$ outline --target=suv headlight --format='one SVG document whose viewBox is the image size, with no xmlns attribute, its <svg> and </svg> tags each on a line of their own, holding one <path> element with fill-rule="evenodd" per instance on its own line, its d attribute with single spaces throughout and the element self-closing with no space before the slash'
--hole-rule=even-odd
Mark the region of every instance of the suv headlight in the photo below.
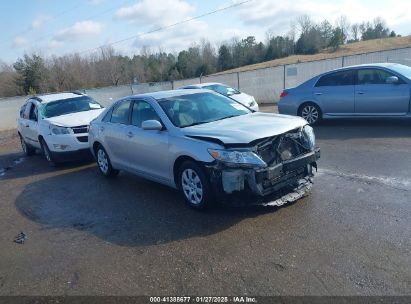
<svg viewBox="0 0 411 304">
<path fill-rule="evenodd" d="M 240 165 L 252 167 L 258 166 L 259 167 L 266 167 L 267 165 L 258 155 L 251 151 L 234 151 L 228 150 L 212 149 L 208 149 L 209 154 L 215 159 L 223 162 L 229 165 Z"/>
<path fill-rule="evenodd" d="M 313 150 L 314 150 L 316 142 L 315 141 L 315 136 L 314 131 L 312 127 L 308 125 L 307 125 L 302 128 L 302 141 L 303 145 L 306 149 Z"/>
<path fill-rule="evenodd" d="M 62 127 L 53 125 L 50 125 L 50 128 L 51 134 L 55 135 L 59 135 L 70 134 L 69 129 L 69 128 Z"/>
</svg>

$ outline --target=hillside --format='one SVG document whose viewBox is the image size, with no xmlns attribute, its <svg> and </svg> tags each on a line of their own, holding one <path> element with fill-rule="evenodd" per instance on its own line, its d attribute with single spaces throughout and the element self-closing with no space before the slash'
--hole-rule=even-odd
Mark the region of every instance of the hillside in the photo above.
<svg viewBox="0 0 411 304">
<path fill-rule="evenodd" d="M 411 47 L 411 36 L 401 37 L 378 39 L 358 42 L 344 45 L 335 51 L 327 49 L 317 54 L 311 55 L 295 55 L 287 57 L 241 67 L 216 73 L 215 75 L 237 72 L 240 72 L 257 69 L 278 66 L 289 64 L 326 59 L 371 52 L 381 51 L 399 48 Z"/>
</svg>

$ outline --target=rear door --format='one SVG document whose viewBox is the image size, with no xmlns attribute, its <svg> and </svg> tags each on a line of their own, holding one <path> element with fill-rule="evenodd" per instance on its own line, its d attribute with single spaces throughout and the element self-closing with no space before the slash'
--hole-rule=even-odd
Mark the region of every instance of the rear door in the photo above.
<svg viewBox="0 0 411 304">
<path fill-rule="evenodd" d="M 326 115 L 347 116 L 354 115 L 355 111 L 354 94 L 355 90 L 354 81 L 354 74 L 353 70 L 344 70 L 341 71 L 330 73 L 323 76 L 318 80 L 313 90 L 314 98 L 320 106 L 322 111 Z"/>
<path fill-rule="evenodd" d="M 410 87 L 403 80 L 399 78 L 399 83 L 395 84 L 387 83 L 387 78 L 395 75 L 383 69 L 373 68 L 357 69 L 357 83 L 355 89 L 355 107 L 357 115 L 374 116 L 396 116 L 407 115 L 410 99 Z"/>
<path fill-rule="evenodd" d="M 100 131 L 103 135 L 106 149 L 111 161 L 114 165 L 118 167 L 118 165 L 122 167 L 126 166 L 126 150 L 125 152 L 127 125 L 128 127 L 130 116 L 130 112 L 131 100 L 122 100 L 115 106 L 107 122 L 100 126 Z"/>
</svg>

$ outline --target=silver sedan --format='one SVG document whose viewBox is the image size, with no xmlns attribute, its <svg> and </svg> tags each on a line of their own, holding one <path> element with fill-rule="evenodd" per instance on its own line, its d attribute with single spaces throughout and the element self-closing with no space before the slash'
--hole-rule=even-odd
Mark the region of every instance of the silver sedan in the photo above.
<svg viewBox="0 0 411 304">
<path fill-rule="evenodd" d="M 313 169 L 319 156 L 319 150 L 315 148 L 315 137 L 312 129 L 304 119 L 283 115 L 253 112 L 234 100 L 208 90 L 195 89 L 158 92 L 127 97 L 116 102 L 105 110 L 90 126 L 89 137 L 90 148 L 97 161 L 99 169 L 104 176 L 111 177 L 123 170 L 180 190 L 187 203 L 194 208 L 205 208 L 218 199 L 224 200 L 235 197 L 235 193 L 247 193 L 247 203 L 269 205 L 279 205 L 296 200 L 307 194 L 312 184 Z"/>
<path fill-rule="evenodd" d="M 296 115 L 303 117 L 312 125 L 319 123 L 322 119 L 343 118 L 392 117 L 411 117 L 410 103 L 411 81 L 411 68 L 407 66 L 393 63 L 380 63 L 382 64 L 363 65 L 353 66 L 336 70 L 319 75 L 294 88 L 283 90 L 278 106 L 279 112 L 283 114 Z"/>
</svg>

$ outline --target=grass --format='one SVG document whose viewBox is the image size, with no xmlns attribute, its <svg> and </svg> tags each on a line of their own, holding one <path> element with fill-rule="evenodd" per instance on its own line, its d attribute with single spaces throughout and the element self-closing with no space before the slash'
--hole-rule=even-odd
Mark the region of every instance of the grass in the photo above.
<svg viewBox="0 0 411 304">
<path fill-rule="evenodd" d="M 352 55 L 395 49 L 400 48 L 411 47 L 411 36 L 406 36 L 404 37 L 399 37 L 362 41 L 341 46 L 340 48 L 336 50 L 326 49 L 317 54 L 311 55 L 294 55 L 287 57 L 273 60 L 250 65 L 244 66 L 237 68 L 220 72 L 213 75 L 247 71 L 270 67 L 279 66 L 304 62 L 320 60 Z"/>
</svg>

